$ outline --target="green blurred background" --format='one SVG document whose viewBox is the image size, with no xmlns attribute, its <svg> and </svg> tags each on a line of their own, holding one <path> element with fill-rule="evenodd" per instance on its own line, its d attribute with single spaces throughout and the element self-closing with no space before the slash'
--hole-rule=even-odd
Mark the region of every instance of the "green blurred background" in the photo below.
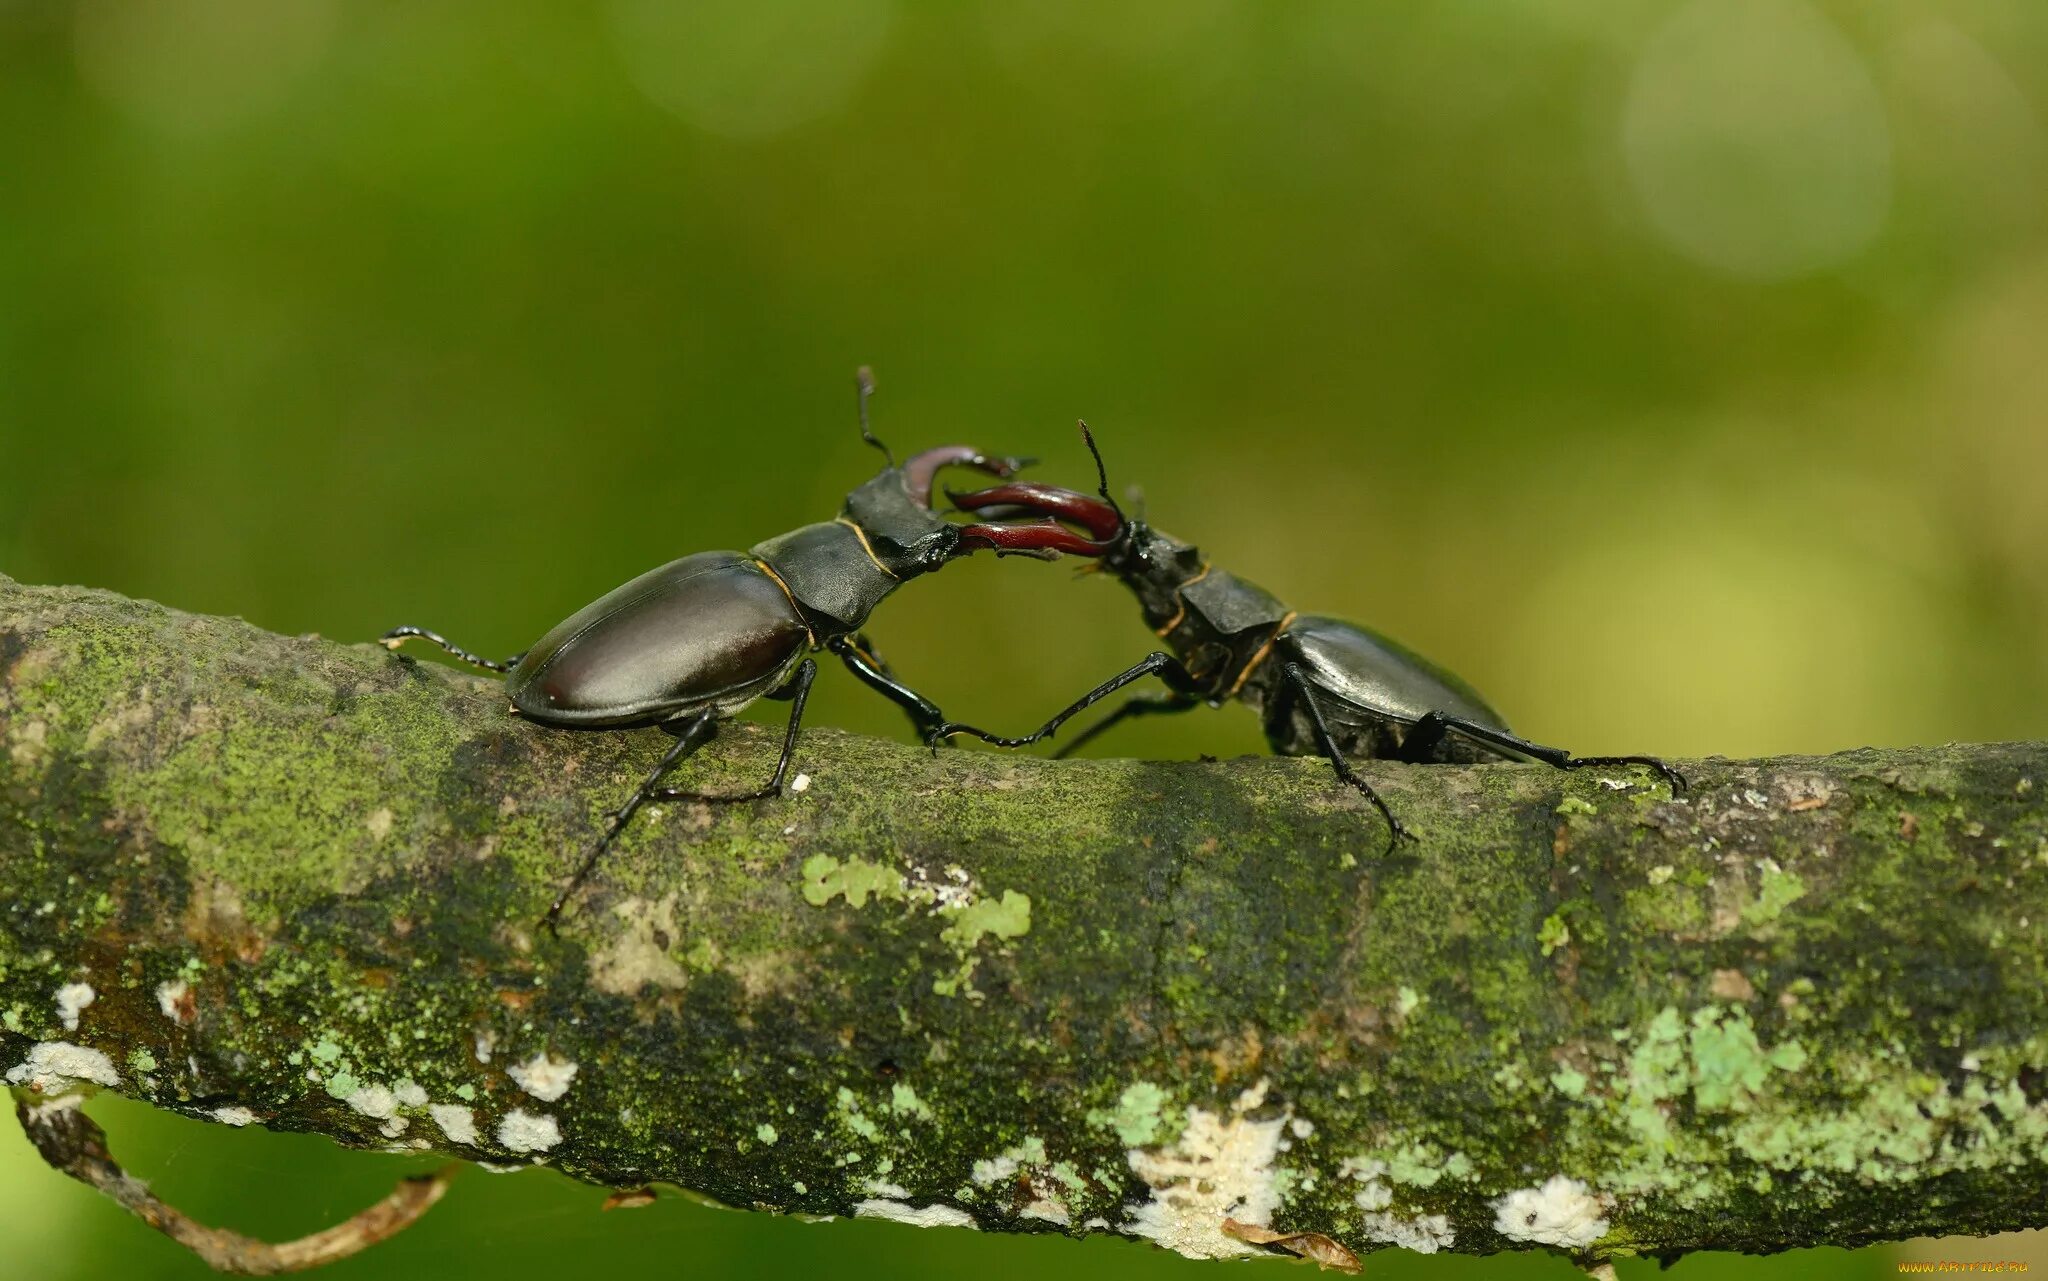
<svg viewBox="0 0 2048 1281">
<path fill-rule="evenodd" d="M 1044 457 L 1046 478 L 1088 478 L 1071 423 L 1085 414 L 1155 520 L 1296 605 L 1379 625 L 1473 680 L 1528 734 L 1582 751 L 1753 754 L 2043 734 L 2048 717 L 2048 502 L 2047 13 L 2036 0 L 1811 4 L 1790 0 L 1507 0 L 926 4 L 897 0 L 619 0 L 590 6 L 317 0 L 0 0 L 0 571 L 29 582 L 76 582 L 344 639 L 415 621 L 486 652 L 512 652 L 613 583 L 680 553 L 737 546 L 824 515 L 877 464 L 853 431 L 850 371 L 878 369 L 877 430 L 901 451 L 957 440 Z M 1120 1240 L 1002 1239 L 864 1223 L 816 1226 L 683 1204 L 600 1216 L 600 1194 L 545 1173 L 475 1174 L 419 1227 L 331 1276 L 729 1275 L 1194 1277 L 1201 1266 Z M 977 559 L 917 584 L 883 608 L 872 633 L 898 669 L 957 716 L 1022 727 L 1151 647 L 1126 596 L 1067 567 Z M 135 1169 L 198 1214 L 271 1235 L 311 1230 L 377 1197 L 406 1163 L 299 1137 L 199 1126 L 107 1098 L 94 1105 Z M 15 1135 L 0 1137 L 1 1274 L 40 1278 L 198 1276 L 196 1263 L 35 1161 Z M 1184 756 L 1262 750 L 1254 718 L 1235 709 L 1130 729 L 1111 750 Z M 1891 1275 L 1892 1252 L 1682 1261 L 1677 1279 Z M 1384 1277 L 1568 1277 L 1560 1259 L 1433 1260 L 1384 1253 L 1368 1265 Z M 900 735 L 899 714 L 833 669 L 814 696 L 814 723 Z M 1904 1248 L 1913 1258 L 2045 1257 L 2009 1241 Z"/>
</svg>

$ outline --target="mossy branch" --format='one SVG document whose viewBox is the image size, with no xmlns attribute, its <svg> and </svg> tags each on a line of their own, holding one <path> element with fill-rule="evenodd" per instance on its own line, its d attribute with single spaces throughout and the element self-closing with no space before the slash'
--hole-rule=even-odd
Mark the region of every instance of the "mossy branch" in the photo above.
<svg viewBox="0 0 2048 1281">
<path fill-rule="evenodd" d="M 1336 1260 L 1388 1243 L 1481 1252 L 1548 1244 L 1602 1258 L 1999 1231 L 2048 1223 L 2048 818 L 2039 801 L 2048 745 L 1971 746 L 1683 766 L 1694 787 L 1679 801 L 1643 771 L 1373 766 L 1368 773 L 1421 839 L 1388 855 L 1376 816 L 1315 761 L 1058 762 L 809 732 L 799 754 L 807 790 L 716 813 L 688 805 L 642 815 L 553 939 L 532 928 L 581 850 L 662 747 L 660 735 L 553 732 L 510 718 L 494 685 L 429 663 L 86 591 L 0 582 L 0 1069 L 15 1086 L 55 1094 L 88 1080 L 191 1116 L 318 1132 L 357 1146 L 417 1145 L 487 1162 L 542 1161 L 601 1186 L 671 1183 L 741 1206 L 1019 1231 L 1134 1231 L 1196 1256 L 1288 1247 Z M 766 775 L 777 735 L 738 725 L 687 767 L 693 785 L 736 788 Z"/>
</svg>

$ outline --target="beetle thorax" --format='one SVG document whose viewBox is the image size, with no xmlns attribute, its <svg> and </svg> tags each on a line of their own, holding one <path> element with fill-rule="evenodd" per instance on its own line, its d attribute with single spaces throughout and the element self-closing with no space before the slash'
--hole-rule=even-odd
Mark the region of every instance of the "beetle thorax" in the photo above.
<svg viewBox="0 0 2048 1281">
<path fill-rule="evenodd" d="M 1239 677 L 1259 661 L 1287 615 L 1284 605 L 1264 590 L 1212 565 L 1196 548 L 1134 521 L 1123 547 L 1109 558 L 1111 567 L 1139 598 L 1149 625 L 1215 699 L 1235 696 L 1241 684 Z"/>
</svg>

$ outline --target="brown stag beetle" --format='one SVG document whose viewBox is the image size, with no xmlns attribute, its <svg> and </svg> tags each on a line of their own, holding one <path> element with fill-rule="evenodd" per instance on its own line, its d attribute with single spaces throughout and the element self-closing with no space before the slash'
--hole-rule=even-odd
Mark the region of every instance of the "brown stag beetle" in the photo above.
<svg viewBox="0 0 2048 1281">
<path fill-rule="evenodd" d="M 1212 566 L 1197 548 L 1125 515 L 1111 496 L 1101 456 L 1085 423 L 1080 428 L 1098 469 L 1099 497 L 1050 486 L 1016 482 L 949 497 L 958 509 L 1006 521 L 986 534 L 1001 554 L 1093 556 L 1137 596 L 1147 622 L 1173 652 L 1156 651 L 1088 692 L 1031 734 L 1006 738 L 954 721 L 926 729 L 929 744 L 962 733 L 1002 747 L 1021 747 L 1050 736 L 1069 718 L 1132 682 L 1156 674 L 1171 691 L 1165 696 L 1134 696 L 1065 745 L 1057 755 L 1066 755 L 1126 718 L 1241 700 L 1261 714 L 1270 747 L 1282 755 L 1320 754 L 1341 778 L 1372 802 L 1390 825 L 1390 840 L 1409 833 L 1351 762 L 1365 758 L 1439 764 L 1531 759 L 1564 769 L 1635 764 L 1658 772 L 1678 795 L 1686 785 L 1681 774 L 1663 761 L 1647 756 L 1578 756 L 1519 737 L 1471 685 L 1383 635 L 1338 619 L 1296 613 L 1254 584 Z"/>
<path fill-rule="evenodd" d="M 379 639 L 393 651 L 413 636 L 431 642 L 461 661 L 504 675 L 514 713 L 549 727 L 612 730 L 658 725 L 676 740 L 624 803 L 549 908 L 542 924 L 552 930 L 563 908 L 637 812 L 646 804 L 681 800 L 725 804 L 779 795 L 790 767 L 816 663 L 808 654 L 829 649 L 861 680 L 901 706 L 928 740 L 946 721 L 938 707 L 897 680 L 859 633 L 872 610 L 900 584 L 981 548 L 1000 547 L 1007 534 L 1000 525 L 952 524 L 931 509 L 932 481 L 941 468 L 958 465 L 1007 479 L 1032 460 L 989 456 L 967 445 L 946 446 L 916 454 L 899 465 L 868 427 L 867 406 L 874 382 L 864 367 L 856 377 L 862 438 L 882 452 L 889 466 L 850 494 L 841 515 L 757 543 L 749 552 L 713 551 L 682 557 L 619 586 L 557 625 L 529 650 L 499 662 L 480 657 L 421 627 L 399 626 Z M 714 737 L 719 724 L 762 696 L 791 702 L 790 715 L 775 772 L 762 788 L 733 795 L 711 795 L 661 786 L 670 771 Z"/>
</svg>

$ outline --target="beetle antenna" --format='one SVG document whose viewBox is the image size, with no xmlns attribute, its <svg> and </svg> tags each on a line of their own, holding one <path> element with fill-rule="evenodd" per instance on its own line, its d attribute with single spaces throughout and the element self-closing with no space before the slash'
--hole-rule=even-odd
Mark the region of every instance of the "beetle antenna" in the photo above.
<svg viewBox="0 0 2048 1281">
<path fill-rule="evenodd" d="M 875 380 L 870 366 L 862 365 L 856 370 L 857 406 L 858 421 L 863 440 L 883 453 L 890 468 L 896 467 L 892 451 L 872 434 L 869 423 L 868 403 L 875 390 Z"/>
<path fill-rule="evenodd" d="M 1098 473 L 1098 493 L 1116 515 L 1120 525 L 1127 522 L 1122 509 L 1110 492 L 1107 481 L 1105 464 L 1101 453 L 1085 420 L 1078 420 L 1080 432 L 1089 451 L 1095 462 Z"/>
</svg>

